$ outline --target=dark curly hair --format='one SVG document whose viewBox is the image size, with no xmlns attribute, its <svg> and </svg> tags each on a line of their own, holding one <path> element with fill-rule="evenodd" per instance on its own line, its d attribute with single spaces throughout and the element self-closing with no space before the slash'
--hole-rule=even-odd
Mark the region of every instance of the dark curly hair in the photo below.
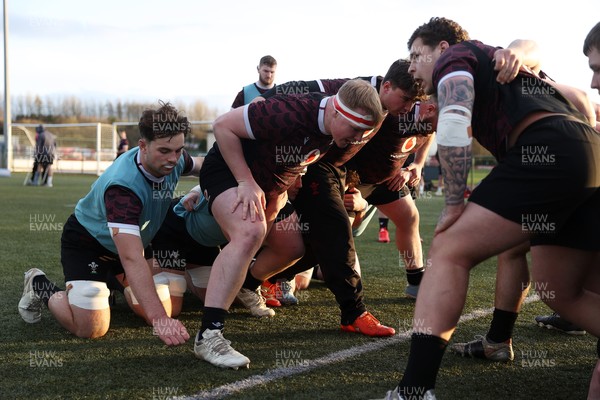
<svg viewBox="0 0 600 400">
<path fill-rule="evenodd" d="M 359 175 L 357 171 L 352 169 L 348 169 L 346 172 L 346 185 L 349 189 L 354 188 L 360 184 L 360 179 Z"/>
<path fill-rule="evenodd" d="M 160 108 L 156 109 L 148 109 L 144 110 L 138 124 L 141 137 L 149 141 L 152 141 L 159 138 L 172 137 L 182 133 L 186 136 L 191 132 L 191 125 L 186 117 L 182 115 L 179 111 L 168 102 L 159 101 Z"/>
<path fill-rule="evenodd" d="M 393 88 L 400 88 L 406 95 L 419 100 L 425 97 L 425 93 L 416 82 L 413 77 L 408 71 L 410 66 L 410 61 L 406 59 L 399 59 L 391 65 L 383 79 L 383 82 L 389 81 L 392 85 Z"/>
<path fill-rule="evenodd" d="M 438 45 L 441 41 L 445 41 L 449 43 L 450 46 L 470 39 L 468 32 L 462 28 L 459 24 L 451 20 L 441 17 L 432 17 L 430 21 L 422 25 L 415 30 L 408 41 L 408 50 L 412 47 L 413 42 L 420 37 L 424 45 L 434 47 Z"/>
<path fill-rule="evenodd" d="M 600 53 L 600 21 L 592 28 L 586 37 L 584 43 L 583 47 L 583 51 L 584 55 L 588 56 L 588 55 L 594 47 Z"/>
</svg>

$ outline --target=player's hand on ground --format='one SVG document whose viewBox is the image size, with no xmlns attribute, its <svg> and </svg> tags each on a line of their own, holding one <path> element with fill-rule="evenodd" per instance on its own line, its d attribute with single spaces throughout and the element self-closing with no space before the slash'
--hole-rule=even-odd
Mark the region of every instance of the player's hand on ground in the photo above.
<svg viewBox="0 0 600 400">
<path fill-rule="evenodd" d="M 445 205 L 440 216 L 435 230 L 434 235 L 436 235 L 448 229 L 451 225 L 455 223 L 460 216 L 464 210 L 465 206 L 464 204 L 458 204 L 456 205 Z"/>
<path fill-rule="evenodd" d="M 153 329 L 153 334 L 158 336 L 167 346 L 175 346 L 183 344 L 190 338 L 190 336 L 185 327 L 179 320 L 167 317 L 156 319 L 152 321 Z"/>
<path fill-rule="evenodd" d="M 242 219 L 245 220 L 250 216 L 251 221 L 254 222 L 258 219 L 263 222 L 264 218 L 264 212 L 266 208 L 266 198 L 264 193 L 255 181 L 246 181 L 238 183 L 237 199 L 233 205 L 232 212 L 233 214 L 240 205 L 242 208 Z"/>
</svg>

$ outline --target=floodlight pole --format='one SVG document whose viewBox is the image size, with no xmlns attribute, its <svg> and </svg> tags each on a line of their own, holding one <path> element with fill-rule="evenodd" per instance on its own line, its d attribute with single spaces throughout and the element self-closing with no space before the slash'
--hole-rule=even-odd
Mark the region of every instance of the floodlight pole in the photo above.
<svg viewBox="0 0 600 400">
<path fill-rule="evenodd" d="M 10 165 L 12 164 L 11 137 L 11 108 L 9 80 L 8 55 L 8 21 L 7 4 L 8 0 L 3 0 L 3 19 L 4 41 L 4 132 L 4 143 L 3 156 L 1 157 L 2 165 L 0 165 L 0 169 L 6 169 L 8 174 L 10 174 Z"/>
</svg>

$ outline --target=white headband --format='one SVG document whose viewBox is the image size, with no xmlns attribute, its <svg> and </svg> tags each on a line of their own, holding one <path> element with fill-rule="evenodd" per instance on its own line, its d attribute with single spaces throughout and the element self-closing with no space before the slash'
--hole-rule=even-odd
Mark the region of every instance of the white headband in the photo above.
<svg viewBox="0 0 600 400">
<path fill-rule="evenodd" d="M 354 111 L 345 105 L 341 100 L 337 94 L 333 98 L 333 103 L 335 110 L 339 112 L 344 118 L 361 128 L 366 129 L 374 129 L 374 124 L 373 117 L 369 115 L 363 115 Z"/>
</svg>

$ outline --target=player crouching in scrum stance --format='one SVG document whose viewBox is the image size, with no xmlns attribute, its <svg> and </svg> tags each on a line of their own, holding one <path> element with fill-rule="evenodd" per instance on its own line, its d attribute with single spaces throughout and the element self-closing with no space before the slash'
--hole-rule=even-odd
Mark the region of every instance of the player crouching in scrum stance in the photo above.
<svg viewBox="0 0 600 400">
<path fill-rule="evenodd" d="M 209 279 L 201 327 L 196 337 L 195 352 L 197 357 L 219 367 L 237 368 L 247 366 L 251 360 L 232 348 L 222 334 L 227 311 L 247 278 L 246 272 L 258 250 L 274 231 L 269 229 L 286 200 L 285 191 L 292 185 L 305 166 L 320 159 L 333 143 L 340 147 L 345 147 L 352 142 L 361 140 L 379 127 L 384 115 L 376 90 L 368 82 L 353 80 L 344 84 L 336 96 L 328 97 L 317 93 L 295 96 L 279 96 L 232 110 L 215 121 L 214 131 L 217 142 L 207 155 L 200 174 L 200 185 L 209 203 L 210 210 L 223 231 L 229 242 L 215 259 Z M 281 163 L 277 156 L 285 149 L 293 149 L 294 154 L 304 155 Z M 267 256 L 268 246 L 258 255 L 253 271 Z M 257 288 L 266 277 L 252 274 Z M 296 233 L 301 243 L 301 232 Z"/>
<path fill-rule="evenodd" d="M 178 320 L 169 318 L 157 294 L 150 270 L 143 256 L 143 251 L 160 227 L 169 208 L 173 192 L 182 174 L 198 175 L 202 162 L 201 158 L 194 159 L 183 150 L 185 137 L 191 130 L 188 120 L 169 104 L 160 103 L 160 108 L 145 110 L 139 122 L 140 136 L 139 145 L 120 156 L 93 184 L 90 192 L 80 201 L 64 226 L 61 242 L 61 259 L 67 288 L 64 292 L 51 283 L 42 271 L 34 267 L 26 272 L 23 295 L 17 307 L 22 317 L 28 323 L 40 322 L 42 302 L 46 303 L 51 312 L 61 325 L 78 337 L 95 338 L 105 335 L 109 328 L 110 317 L 108 280 L 125 273 L 132 291 L 154 326 L 154 333 L 167 345 L 181 345 L 190 337 L 185 328 Z"/>
</svg>

